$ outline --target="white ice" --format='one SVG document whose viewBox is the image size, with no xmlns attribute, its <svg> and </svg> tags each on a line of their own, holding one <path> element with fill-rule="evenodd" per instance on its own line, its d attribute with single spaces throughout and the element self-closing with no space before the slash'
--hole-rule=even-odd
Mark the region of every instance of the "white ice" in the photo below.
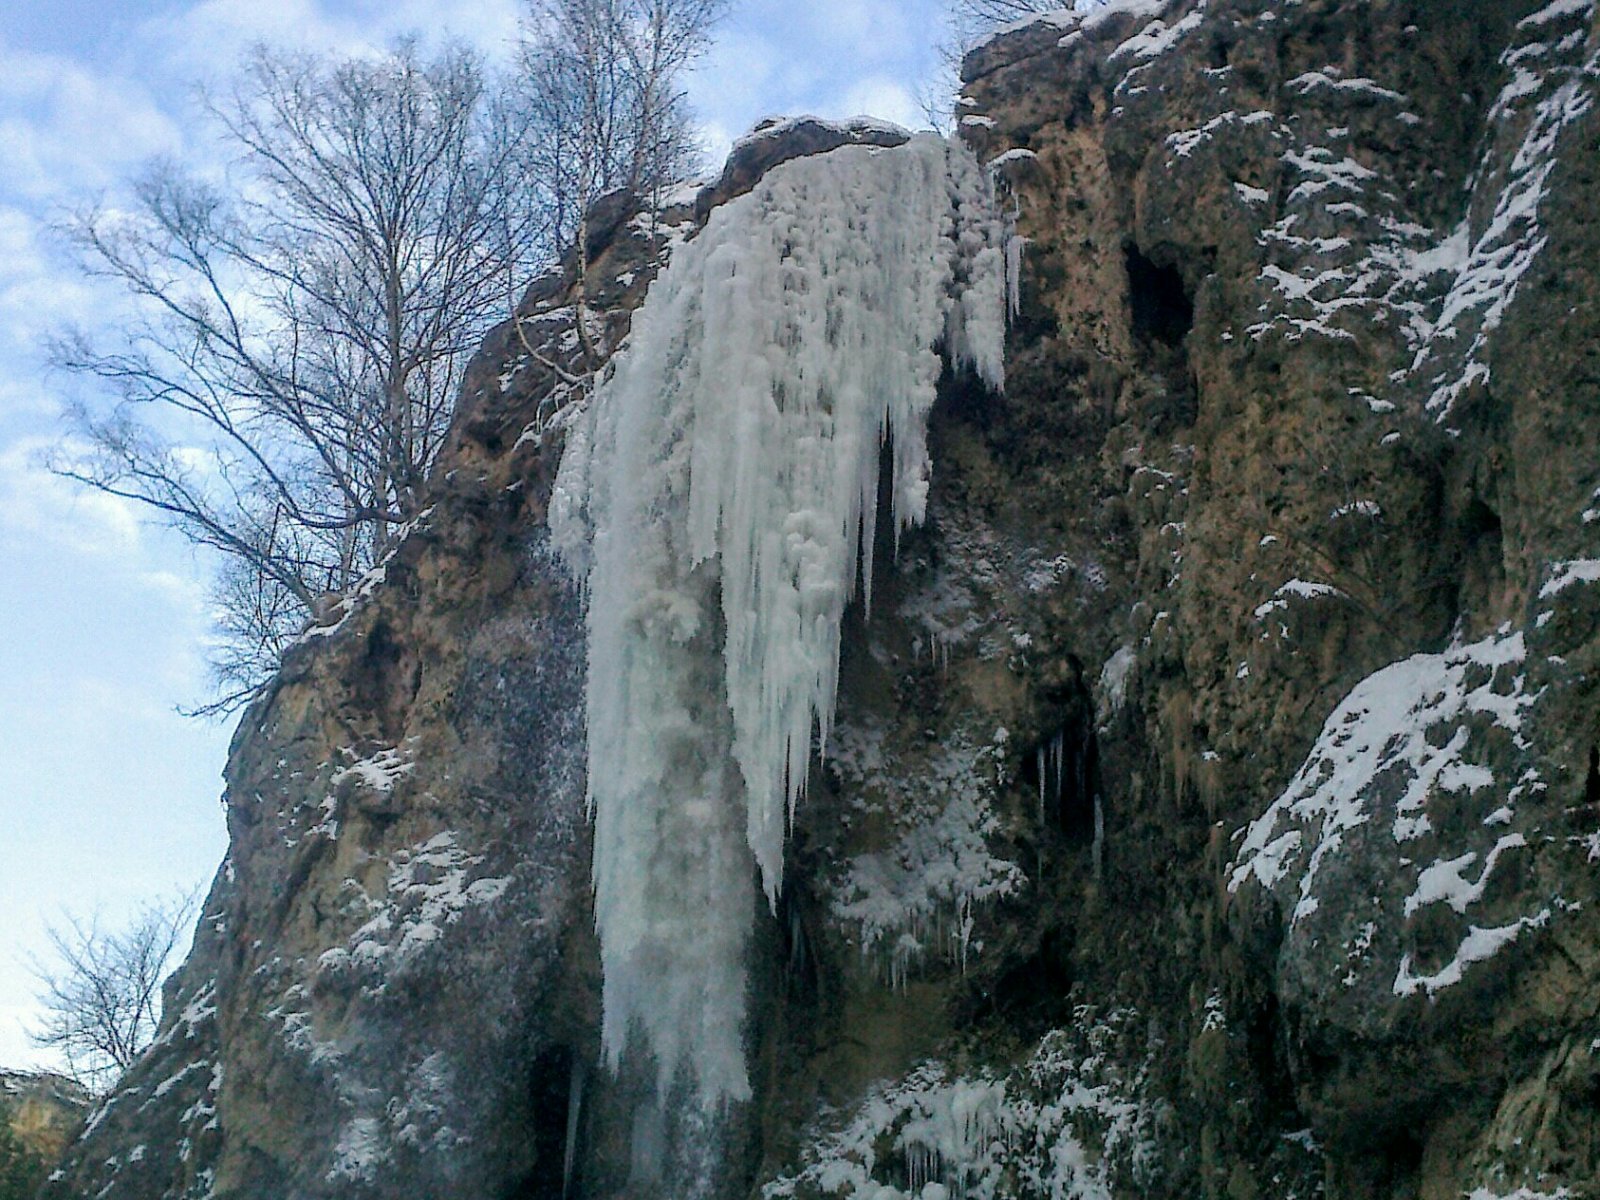
<svg viewBox="0 0 1600 1200">
<path fill-rule="evenodd" d="M 825 741 L 834 713 L 840 622 L 860 572 L 869 609 L 880 456 L 886 446 L 895 530 L 923 520 L 930 482 L 926 425 L 941 367 L 939 345 L 999 389 L 1005 308 L 1003 233 L 982 171 L 964 149 L 924 134 L 893 150 L 853 146 L 774 167 L 751 192 L 714 211 L 700 234 L 677 251 L 636 316 L 629 344 L 569 437 L 551 506 L 551 529 L 561 553 L 587 583 L 589 791 L 595 825 L 594 882 L 604 978 L 604 1050 L 615 1067 L 632 1029 L 644 1031 L 664 1092 L 687 1066 L 706 1102 L 749 1095 L 743 1052 L 746 956 L 758 870 L 770 903 L 780 894 L 786 827 L 804 787 L 815 733 Z"/>
</svg>

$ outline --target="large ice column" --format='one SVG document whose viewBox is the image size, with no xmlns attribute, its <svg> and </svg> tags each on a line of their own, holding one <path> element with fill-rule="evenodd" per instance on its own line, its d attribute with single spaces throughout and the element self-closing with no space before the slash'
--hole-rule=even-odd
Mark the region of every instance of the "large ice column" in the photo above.
<svg viewBox="0 0 1600 1200">
<path fill-rule="evenodd" d="M 587 582 L 589 791 L 595 825 L 594 880 L 604 979 L 604 1047 L 614 1066 L 633 1027 L 645 1031 L 665 1088 L 688 1065 L 706 1101 L 749 1096 L 743 1053 L 747 944 L 754 912 L 756 868 L 771 902 L 781 886 L 785 830 L 805 783 L 814 733 L 826 738 L 834 713 L 841 617 L 861 574 L 869 598 L 881 448 L 891 444 L 891 492 L 896 529 L 923 520 L 930 476 L 926 428 L 944 348 L 1000 388 L 1005 287 L 1001 232 L 980 170 L 963 149 L 926 134 L 894 149 L 850 147 L 776 166 L 751 192 L 714 211 L 700 235 L 677 251 L 635 318 L 629 344 L 571 434 L 550 511 L 561 552 Z"/>
</svg>

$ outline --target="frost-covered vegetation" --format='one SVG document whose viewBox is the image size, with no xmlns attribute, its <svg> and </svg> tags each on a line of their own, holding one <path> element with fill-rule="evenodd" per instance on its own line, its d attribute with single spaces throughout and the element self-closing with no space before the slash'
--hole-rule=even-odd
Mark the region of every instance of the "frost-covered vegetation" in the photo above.
<svg viewBox="0 0 1600 1200">
<path fill-rule="evenodd" d="M 1161 1183 L 1156 1141 L 1169 1117 L 1165 1105 L 1145 1098 L 1145 1070 L 1125 1066 L 1140 1035 L 1140 1017 L 1130 1009 L 1104 1013 L 1080 1005 L 1071 1028 L 1046 1034 L 1023 1063 L 1006 1072 L 957 1073 L 944 1063 L 926 1062 L 902 1079 L 873 1091 L 847 1121 L 812 1134 L 800 1171 L 765 1185 L 763 1200 L 827 1198 L 859 1200 L 1109 1200 L 1114 1190 L 1148 1194 Z"/>
<path fill-rule="evenodd" d="M 831 912 L 881 976 L 894 986 L 904 985 L 911 970 L 932 954 L 964 966 L 973 943 L 977 909 L 1019 892 L 1026 880 L 1019 866 L 991 852 L 988 839 L 1000 826 L 992 803 L 996 783 L 1002 776 L 1006 738 L 975 746 L 965 735 L 954 736 L 921 773 L 908 774 L 893 768 L 881 726 L 842 725 L 830 746 L 830 762 L 858 796 L 853 804 L 866 815 L 889 816 L 896 824 L 892 844 L 850 858 L 832 888 Z"/>
</svg>

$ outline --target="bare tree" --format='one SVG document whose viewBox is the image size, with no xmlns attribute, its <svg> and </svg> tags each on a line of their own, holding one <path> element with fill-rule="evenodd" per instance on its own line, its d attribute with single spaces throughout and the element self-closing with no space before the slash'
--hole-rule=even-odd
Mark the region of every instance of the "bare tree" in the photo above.
<svg viewBox="0 0 1600 1200">
<path fill-rule="evenodd" d="M 213 595 L 220 636 L 212 661 L 219 694 L 199 711 L 224 712 L 250 699 L 271 675 L 288 644 L 382 559 L 401 529 L 426 507 L 425 481 L 445 434 L 464 360 L 528 275 L 576 240 L 581 274 L 587 271 L 585 215 L 598 196 L 625 187 L 646 198 L 682 177 L 696 154 L 680 77 L 704 48 L 726 0 L 531 0 L 515 79 L 493 79 L 474 54 L 455 46 L 426 59 L 410 41 L 382 56 L 339 59 L 256 48 L 229 91 L 206 104 L 235 163 L 224 183 L 207 182 L 169 163 L 154 163 L 134 185 L 129 206 L 82 211 L 66 227 L 89 270 L 125 285 L 138 303 L 131 325 L 64 334 L 52 348 L 56 366 L 105 386 L 69 412 L 76 434 L 53 464 L 64 476 L 152 508 L 193 542 L 221 554 Z"/>
<path fill-rule="evenodd" d="M 71 1076 L 90 1090 L 102 1091 L 131 1066 L 153 1039 L 160 1016 L 160 988 L 194 913 L 197 900 L 192 893 L 143 906 L 124 929 L 109 931 L 68 914 L 63 925 L 46 930 L 57 960 L 50 966 L 35 965 L 45 1017 L 32 1039 L 39 1045 L 60 1051 Z"/>
<path fill-rule="evenodd" d="M 585 310 L 590 250 L 589 215 L 599 197 L 621 190 L 632 194 L 654 215 L 664 189 L 683 180 L 699 162 L 699 150 L 681 87 L 683 74 L 705 50 L 728 0 L 528 0 L 520 49 L 532 149 L 529 177 L 540 193 L 558 248 L 573 247 L 577 273 L 575 328 L 580 338 L 582 372 L 568 382 L 586 389 L 603 357 L 590 338 L 590 324 Z"/>
<path fill-rule="evenodd" d="M 54 363 L 109 386 L 113 405 L 78 405 L 71 414 L 79 437 L 56 469 L 92 487 L 151 506 L 194 542 L 224 555 L 215 596 L 224 635 L 214 666 L 222 692 L 210 709 L 223 711 L 250 697 L 275 666 L 284 647 L 328 601 L 348 591 L 424 506 L 423 482 L 444 437 L 459 371 L 487 325 L 504 311 L 507 295 L 551 244 L 550 214 L 526 186 L 528 113 L 493 90 L 478 57 L 458 46 L 426 59 L 407 41 L 382 57 L 340 60 L 256 48 L 230 91 L 207 102 L 236 166 L 226 186 L 214 185 L 163 162 L 137 180 L 129 210 L 99 208 L 78 214 L 67 227 L 89 270 L 123 283 L 139 303 L 139 317 L 109 337 L 78 330 L 57 340 Z"/>
<path fill-rule="evenodd" d="M 545 192 L 560 245 L 580 241 L 583 216 L 600 195 L 626 188 L 649 200 L 662 188 L 682 180 L 697 162 L 698 152 L 682 91 L 682 75 L 707 48 L 714 27 L 726 9 L 727 0 L 529 0 L 521 49 L 522 66 L 527 82 L 536 152 L 533 175 Z"/>
</svg>

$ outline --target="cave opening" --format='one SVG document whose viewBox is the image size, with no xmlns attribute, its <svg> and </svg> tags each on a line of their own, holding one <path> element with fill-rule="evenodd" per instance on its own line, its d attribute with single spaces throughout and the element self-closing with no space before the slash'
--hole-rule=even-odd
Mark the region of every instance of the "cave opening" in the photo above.
<svg viewBox="0 0 1600 1200">
<path fill-rule="evenodd" d="M 1125 250 L 1133 333 L 1140 339 L 1174 349 L 1180 348 L 1194 322 L 1194 302 L 1180 271 L 1172 265 L 1158 265 L 1130 243 Z"/>
</svg>

